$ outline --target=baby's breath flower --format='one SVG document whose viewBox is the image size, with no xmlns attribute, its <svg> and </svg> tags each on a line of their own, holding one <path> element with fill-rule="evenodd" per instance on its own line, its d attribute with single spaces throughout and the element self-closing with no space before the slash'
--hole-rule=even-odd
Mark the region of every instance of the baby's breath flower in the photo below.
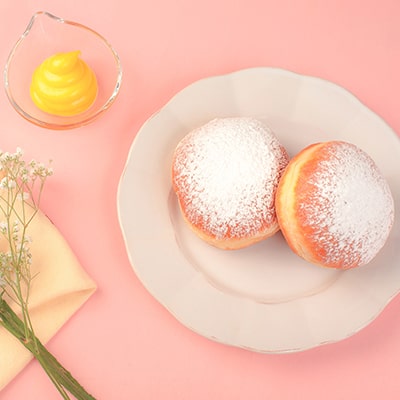
<svg viewBox="0 0 400 400">
<path fill-rule="evenodd" d="M 3 177 L 0 181 L 0 213 L 3 213 L 5 218 L 0 223 L 0 240 L 7 241 L 8 250 L 0 253 L 0 324 L 17 338 L 38 360 L 57 388 L 63 399 L 70 399 L 68 392 L 80 400 L 94 400 L 61 364 L 51 355 L 36 336 L 33 329 L 28 309 L 30 286 L 32 279 L 30 268 L 32 263 L 32 255 L 30 249 L 31 237 L 27 235 L 28 226 L 39 209 L 41 195 L 45 181 L 54 172 L 51 168 L 33 160 L 27 165 L 22 158 L 24 152 L 18 147 L 15 153 L 0 152 L 0 170 Z M 4 292 L 12 297 L 20 307 L 21 319 L 9 306 L 4 297 Z"/>
<path fill-rule="evenodd" d="M 28 192 L 24 192 L 22 193 L 18 193 L 16 197 L 17 197 L 18 200 L 21 200 L 26 201 L 30 198 L 30 194 Z"/>
<path fill-rule="evenodd" d="M 0 240 L 8 242 L 1 247 L 9 249 L 0 253 L 0 278 L 6 278 L 7 284 L 6 290 L 9 295 L 14 295 L 16 302 L 22 306 L 22 315 L 27 315 L 28 298 L 22 298 L 23 293 L 29 293 L 29 287 L 31 279 L 30 268 L 32 256 L 30 250 L 31 239 L 27 234 L 27 229 L 34 216 L 39 210 L 39 203 L 45 181 L 49 174 L 46 166 L 33 160 L 28 165 L 23 159 L 23 152 L 22 148 L 17 148 L 15 153 L 5 152 L 0 151 L 0 168 L 1 172 L 0 185 L 0 214 L 4 214 L 0 218 Z M 28 290 L 21 290 L 21 281 L 28 285 Z M 36 177 L 41 178 L 36 183 Z M 27 326 L 27 331 L 33 327 Z M 2 297 L 0 290 L 0 302 Z M 24 320 L 29 321 L 28 316 Z"/>
<path fill-rule="evenodd" d="M 0 223 L 0 240 L 8 242 L 8 250 L 0 253 L 0 324 L 16 337 L 38 360 L 57 388 L 63 399 L 69 399 L 68 392 L 80 400 L 95 400 L 47 350 L 36 336 L 33 329 L 28 309 L 30 286 L 32 279 L 30 268 L 32 263 L 32 255 L 30 249 L 31 237 L 27 235 L 28 226 L 39 209 L 39 205 L 44 183 L 49 176 L 53 174 L 53 169 L 33 160 L 28 164 L 22 159 L 23 151 L 18 147 L 15 153 L 0 152 L 0 169 L 2 178 L 0 180 L 0 213 L 3 213 L 5 218 Z M 20 306 L 21 318 L 10 308 L 3 296 L 4 292 L 13 297 Z"/>
<path fill-rule="evenodd" d="M 8 188 L 8 177 L 3 177 L 0 182 L 0 187 L 2 188 L 6 188 L 4 189 Z"/>
<path fill-rule="evenodd" d="M 43 178 L 51 175 L 52 174 L 52 170 L 51 169 L 46 167 L 45 165 L 40 163 L 37 163 L 32 167 L 30 175 L 34 177 L 39 177 Z"/>
<path fill-rule="evenodd" d="M 5 235 L 7 234 L 8 230 L 8 225 L 5 221 L 1 221 L 0 224 L 0 232 Z"/>
<path fill-rule="evenodd" d="M 10 158 L 10 154 L 7 152 L 2 152 L 0 156 L 0 161 L 3 163 L 7 162 L 7 160 L 8 162 Z"/>
</svg>

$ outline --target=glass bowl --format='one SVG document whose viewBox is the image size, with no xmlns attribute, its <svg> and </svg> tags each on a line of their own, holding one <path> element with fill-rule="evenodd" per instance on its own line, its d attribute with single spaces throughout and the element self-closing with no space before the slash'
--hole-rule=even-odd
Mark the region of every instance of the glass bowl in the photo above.
<svg viewBox="0 0 400 400">
<path fill-rule="evenodd" d="M 41 127 L 52 129 L 72 129 L 88 124 L 104 113 L 113 103 L 119 93 L 122 77 L 122 70 L 120 60 L 117 53 L 105 38 L 90 28 L 75 22 L 68 21 L 41 10 L 33 15 L 26 29 L 14 46 L 7 60 L 4 71 L 4 80 L 6 93 L 11 104 L 20 115 L 29 121 Z M 98 93 L 94 104 L 86 111 L 73 116 L 60 116 L 49 114 L 39 109 L 33 102 L 30 96 L 30 85 L 34 70 L 47 58 L 56 53 L 73 51 L 80 50 L 82 59 L 89 65 L 96 75 L 98 84 Z"/>
</svg>

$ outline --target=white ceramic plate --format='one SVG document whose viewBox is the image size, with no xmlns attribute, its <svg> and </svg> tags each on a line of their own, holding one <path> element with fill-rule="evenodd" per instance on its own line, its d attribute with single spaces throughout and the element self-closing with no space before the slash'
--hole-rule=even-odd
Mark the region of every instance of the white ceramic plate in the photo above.
<svg viewBox="0 0 400 400">
<path fill-rule="evenodd" d="M 170 172 L 172 154 L 177 143 L 187 132 L 215 117 L 236 116 L 253 116 L 266 122 L 275 132 L 291 155 L 313 142 L 339 139 L 354 143 L 370 154 L 387 178 L 394 196 L 396 209 L 400 210 L 400 140 L 385 123 L 347 91 L 332 83 L 278 69 L 254 68 L 198 81 L 184 89 L 143 125 L 133 144 L 119 187 L 118 200 L 119 217 L 129 256 L 134 270 L 148 291 L 182 323 L 199 334 L 216 341 L 260 352 L 274 353 L 298 351 L 341 340 L 355 333 L 372 321 L 400 290 L 400 228 L 398 216 L 388 242 L 374 261 L 367 266 L 343 272 L 324 269 L 308 264 L 291 252 L 280 234 L 252 247 L 237 251 L 223 251 L 209 246 L 196 237 L 183 223 L 175 196 L 171 191 Z"/>
</svg>

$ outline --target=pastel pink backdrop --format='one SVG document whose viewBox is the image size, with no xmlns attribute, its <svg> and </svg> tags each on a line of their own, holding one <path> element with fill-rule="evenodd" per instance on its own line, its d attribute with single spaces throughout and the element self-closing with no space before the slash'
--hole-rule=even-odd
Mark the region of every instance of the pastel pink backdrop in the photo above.
<svg viewBox="0 0 400 400">
<path fill-rule="evenodd" d="M 77 130 L 61 132 L 48 131 L 31 125 L 13 111 L 4 93 L 0 91 L 0 149 L 11 151 L 20 145 L 28 156 L 44 161 L 53 158 L 55 174 L 47 186 L 43 208 L 67 239 L 84 267 L 98 284 L 98 291 L 49 343 L 48 347 L 98 399 L 174 399 L 309 399 L 355 399 L 368 398 L 397 399 L 400 394 L 400 297 L 396 298 L 374 322 L 355 336 L 338 343 L 295 354 L 279 355 L 262 355 L 215 343 L 193 333 L 175 320 L 143 287 L 131 269 L 124 246 L 117 217 L 116 204 L 117 185 L 131 144 L 140 126 L 173 95 L 197 79 L 253 66 L 274 66 L 330 80 L 351 91 L 400 134 L 398 95 L 400 87 L 400 3 L 396 0 L 301 0 L 197 0 L 110 1 L 2 0 L 0 4 L 0 61 L 3 66 L 9 52 L 34 12 L 41 10 L 90 26 L 108 38 L 120 55 L 124 71 L 123 84 L 119 98 L 108 113 L 92 125 Z M 0 393 L 1 400 L 58 399 L 58 394 L 37 363 L 33 362 Z"/>
</svg>

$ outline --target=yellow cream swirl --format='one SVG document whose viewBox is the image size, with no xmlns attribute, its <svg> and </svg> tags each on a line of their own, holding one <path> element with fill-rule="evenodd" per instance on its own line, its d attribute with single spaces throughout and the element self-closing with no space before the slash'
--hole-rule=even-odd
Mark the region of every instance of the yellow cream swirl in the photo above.
<svg viewBox="0 0 400 400">
<path fill-rule="evenodd" d="M 34 71 L 30 88 L 31 97 L 36 106 L 42 110 L 50 114 L 62 116 L 72 116 L 83 112 L 90 108 L 96 99 L 98 88 L 97 80 L 93 71 L 80 57 L 80 50 L 63 53 L 58 53 L 48 58 Z"/>
</svg>

